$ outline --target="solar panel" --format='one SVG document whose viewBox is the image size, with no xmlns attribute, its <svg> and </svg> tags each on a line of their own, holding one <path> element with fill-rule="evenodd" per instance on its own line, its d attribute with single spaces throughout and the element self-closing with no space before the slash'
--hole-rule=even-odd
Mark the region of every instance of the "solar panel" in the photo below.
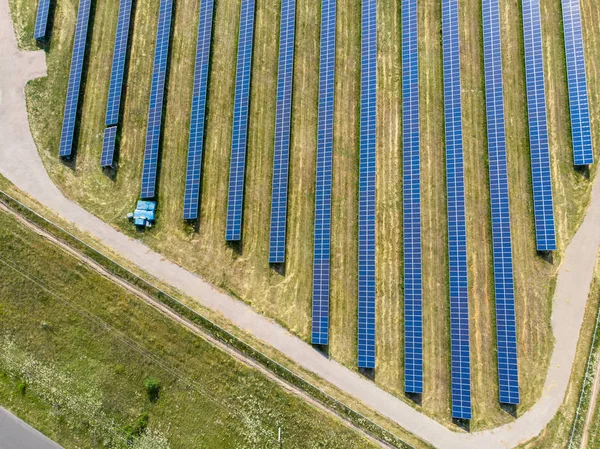
<svg viewBox="0 0 600 449">
<path fill-rule="evenodd" d="M 285 255 L 288 186 L 290 133 L 291 129 L 291 117 L 294 53 L 295 25 L 295 18 L 296 0 L 283 0 L 281 6 L 280 41 L 275 134 L 271 213 L 269 263 L 285 263 Z"/>
<path fill-rule="evenodd" d="M 195 65 L 194 85 L 191 117 L 185 192 L 184 197 L 184 220 L 194 220 L 198 219 L 200 186 L 206 115 L 206 106 L 212 32 L 214 0 L 202 0 L 200 8 Z"/>
<path fill-rule="evenodd" d="M 113 127 L 106 128 L 104 134 L 102 151 L 101 158 L 101 167 L 110 167 L 113 165 L 115 148 L 116 141 L 117 127 L 113 125 Z"/>
<path fill-rule="evenodd" d="M 466 234 L 466 222 L 462 125 L 461 85 L 460 74 L 458 0 L 443 0 L 442 7 L 443 60 L 444 74 L 444 100 L 447 186 L 448 232 L 450 298 L 451 350 L 452 406 L 452 417 L 459 419 L 471 419 L 470 355 L 469 337 L 467 247 Z"/>
<path fill-rule="evenodd" d="M 312 303 L 312 344 L 327 345 L 329 332 L 330 257 L 331 224 L 332 165 L 333 143 L 335 69 L 336 45 L 336 0 L 322 0 L 321 9 L 319 85 L 317 152 L 316 173 L 315 216 Z"/>
<path fill-rule="evenodd" d="M 255 0 L 243 0 L 241 8 L 238 47 L 238 52 L 233 123 L 228 199 L 226 231 L 226 241 L 241 241 L 244 184 L 246 157 L 248 115 L 250 95 L 250 89 L 255 12 Z"/>
<path fill-rule="evenodd" d="M 91 0 L 80 0 L 76 25 L 69 78 L 66 99 L 59 152 L 59 156 L 67 158 L 71 156 L 75 129 L 82 74 L 86 48 L 87 34 L 90 11 L 90 4 Z"/>
<path fill-rule="evenodd" d="M 549 145 L 546 111 L 541 22 L 539 0 L 523 0 L 522 4 L 525 56 L 527 94 L 530 143 L 530 155 L 531 159 L 535 222 L 537 247 L 538 251 L 551 251 L 556 249 L 556 243 L 552 187 Z"/>
<path fill-rule="evenodd" d="M 118 124 L 120 108 L 126 58 L 132 6 L 132 0 L 121 0 L 119 11 L 113 58 L 105 122 L 106 126 L 112 126 Z"/>
<path fill-rule="evenodd" d="M 516 325 L 509 199 L 503 92 L 501 43 L 499 0 L 483 0 L 483 22 L 486 105 L 492 227 L 494 267 L 494 280 L 496 307 L 496 325 L 497 331 L 499 395 L 501 403 L 519 404 L 519 390 Z"/>
<path fill-rule="evenodd" d="M 39 0 L 38 5 L 35 27 L 34 32 L 34 38 L 37 40 L 45 40 L 47 33 L 48 21 L 50 5 L 50 0 Z"/>
<path fill-rule="evenodd" d="M 362 0 L 361 67 L 360 143 L 359 190 L 359 251 L 358 320 L 358 367 L 363 368 L 375 368 L 375 228 L 376 150 L 376 99 L 377 19 L 376 14 L 377 4 L 376 0 Z"/>
<path fill-rule="evenodd" d="M 403 184 L 404 248 L 404 350 L 405 391 L 409 393 L 423 393 L 423 336 L 422 313 L 422 265 L 420 201 L 421 196 L 420 185 L 420 147 L 418 47 L 417 0 L 402 0 L 402 90 L 403 112 Z"/>
<path fill-rule="evenodd" d="M 155 196 L 156 179 L 160 138 L 164 92 L 170 35 L 172 12 L 172 0 L 161 0 L 160 5 L 155 51 L 154 63 L 149 107 L 142 181 L 141 199 L 149 199 Z"/>
<path fill-rule="evenodd" d="M 569 98 L 571 120 L 574 166 L 593 164 L 593 154 L 587 85 L 586 69 L 581 20 L 580 4 L 579 0 L 562 0 L 563 21 L 566 55 Z"/>
</svg>

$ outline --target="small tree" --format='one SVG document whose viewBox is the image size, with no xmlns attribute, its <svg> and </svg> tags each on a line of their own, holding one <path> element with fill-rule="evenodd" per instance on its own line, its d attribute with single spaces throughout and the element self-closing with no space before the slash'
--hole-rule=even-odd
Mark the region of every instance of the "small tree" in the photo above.
<svg viewBox="0 0 600 449">
<path fill-rule="evenodd" d="M 146 390 L 149 399 L 151 403 L 157 402 L 159 398 L 161 387 L 159 380 L 154 377 L 150 376 L 144 380 L 144 386 Z"/>
</svg>

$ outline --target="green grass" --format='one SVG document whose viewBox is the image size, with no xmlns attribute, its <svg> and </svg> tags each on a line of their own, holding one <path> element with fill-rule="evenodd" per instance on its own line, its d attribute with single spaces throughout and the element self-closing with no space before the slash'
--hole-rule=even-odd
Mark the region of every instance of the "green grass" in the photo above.
<svg viewBox="0 0 600 449">
<path fill-rule="evenodd" d="M 304 401 L 172 321 L 44 239 L 30 231 L 2 212 L 0 218 L 0 276 L 7 281 L 0 288 L 0 320 L 2 331 L 0 338 L 0 403 L 66 447 L 98 447 L 96 442 L 102 441 L 102 447 L 125 447 L 123 437 L 147 415 L 148 425 L 147 438 L 157 432 L 167 439 L 170 447 L 268 447 L 276 441 L 277 427 L 282 426 L 287 445 L 291 447 L 375 447 L 337 419 L 309 405 Z M 144 382 L 152 376 L 161 383 L 157 402 L 149 401 Z"/>
<path fill-rule="evenodd" d="M 64 193 L 98 216 L 236 296 L 308 341 L 310 330 L 310 306 L 318 86 L 319 0 L 308 0 L 298 4 L 290 178 L 287 264 L 285 277 L 270 269 L 267 263 L 270 191 L 277 60 L 279 4 L 258 2 L 250 121 L 243 248 L 240 255 L 224 244 L 225 219 L 239 2 L 219 2 L 216 7 L 205 159 L 202 192 L 202 212 L 197 233 L 181 221 L 196 23 L 199 1 L 177 2 L 161 164 L 158 225 L 152 232 L 138 235 L 124 219 L 139 191 L 157 4 L 138 3 L 123 124 L 120 165 L 115 182 L 104 176 L 98 166 L 117 0 L 97 3 L 75 171 L 63 166 L 56 158 L 75 15 L 75 1 L 58 2 L 53 39 L 48 52 L 49 77 L 31 82 L 26 90 L 33 134 L 47 169 Z M 559 0 L 544 1 L 543 11 L 548 103 L 559 247 L 552 264 L 538 257 L 535 252 L 522 38 L 519 1 L 509 0 L 501 5 L 511 209 L 513 232 L 522 403 L 518 415 L 530 408 L 540 395 L 552 345 L 550 321 L 552 291 L 561 253 L 583 216 L 592 182 L 572 168 L 564 59 Z M 423 0 L 419 10 L 421 104 L 424 333 L 425 383 L 422 410 L 450 426 L 450 394 L 448 278 L 441 47 L 441 8 L 438 0 Z M 495 333 L 489 197 L 484 109 L 481 13 L 479 0 L 461 1 L 461 39 L 471 307 L 474 431 L 512 420 L 499 406 L 496 378 Z M 379 1 L 377 237 L 378 366 L 374 382 L 402 398 L 403 385 L 401 155 L 401 87 L 400 0 Z M 360 72 L 360 2 L 338 1 L 338 35 L 333 178 L 331 320 L 330 356 L 355 369 L 357 315 L 358 108 Z M 590 87 L 598 84 L 600 52 L 592 0 L 582 1 Z M 34 9 L 27 0 L 10 0 L 22 46 L 30 49 L 34 43 L 25 35 L 31 28 Z M 600 116 L 598 90 L 590 89 L 592 116 Z M 595 146 L 600 147 L 596 126 Z"/>
</svg>

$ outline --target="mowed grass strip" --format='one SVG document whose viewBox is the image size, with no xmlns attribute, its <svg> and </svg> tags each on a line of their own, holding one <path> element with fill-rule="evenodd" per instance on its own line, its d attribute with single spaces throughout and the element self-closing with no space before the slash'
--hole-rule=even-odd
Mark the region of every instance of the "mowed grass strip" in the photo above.
<svg viewBox="0 0 600 449">
<path fill-rule="evenodd" d="M 226 205 L 240 1 L 216 4 L 200 219 L 196 230 L 181 221 L 191 95 L 199 0 L 176 4 L 159 185 L 159 219 L 154 231 L 138 234 L 123 217 L 134 205 L 139 189 L 158 4 L 137 3 L 118 173 L 113 182 L 98 167 L 118 1 L 97 2 L 75 171 L 56 160 L 77 2 L 70 0 L 58 4 L 53 37 L 48 53 L 49 77 L 29 83 L 27 96 L 33 134 L 50 175 L 66 194 L 117 228 L 144 241 L 173 260 L 248 303 L 307 341 L 310 335 L 313 219 L 317 120 L 320 0 L 309 0 L 298 5 L 288 219 L 288 261 L 284 274 L 272 270 L 267 263 L 280 2 L 257 2 L 243 240 L 240 253 L 224 243 Z M 552 345 L 550 324 L 551 296 L 561 253 L 583 216 L 591 185 L 586 173 L 573 170 L 560 5 L 560 0 L 542 3 L 549 123 L 559 247 L 552 260 L 540 258 L 535 250 L 520 2 L 509 0 L 501 5 L 506 122 L 522 400 L 518 415 L 539 399 Z M 422 175 L 422 201 L 425 392 L 422 399 L 423 411 L 450 425 L 450 372 L 447 236 L 441 37 L 441 3 L 437 0 L 424 0 L 419 3 Z M 498 404 L 493 285 L 480 0 L 468 0 L 460 5 L 464 138 L 467 198 L 474 420 L 471 429 L 481 429 L 513 419 Z M 383 0 L 378 7 L 377 288 L 378 359 L 375 382 L 403 399 L 401 96 L 400 0 Z M 332 231 L 331 340 L 329 355 L 350 367 L 356 367 L 357 293 L 357 245 L 360 61 L 360 1 L 340 0 L 338 4 Z M 600 148 L 597 129 L 600 106 L 597 89 L 600 46 L 596 38 L 599 17 L 591 0 L 582 1 L 595 148 Z M 10 0 L 22 46 L 33 47 L 31 38 L 23 35 L 32 25 L 35 11 L 25 0 Z"/>
<path fill-rule="evenodd" d="M 310 405 L 269 379 L 163 315 L 126 290 L 110 281 L 55 245 L 29 230 L 5 213 L 0 212 L 0 275 L 5 281 L 0 288 L 0 322 L 3 331 L 0 340 L 0 402 L 65 447 L 97 447 L 99 440 L 106 448 L 145 447 L 177 448 L 262 447 L 277 444 L 278 427 L 282 428 L 285 441 L 291 447 L 367 448 L 377 447 L 336 418 Z M 160 432 L 167 440 L 167 445 L 142 446 L 135 437 L 127 444 L 128 429 L 143 416 L 147 417 L 147 433 Z M 157 379 L 160 387 L 157 401 L 149 400 L 143 386 L 148 376 Z M 58 391 L 64 394 L 57 396 L 58 405 L 47 400 Z"/>
</svg>

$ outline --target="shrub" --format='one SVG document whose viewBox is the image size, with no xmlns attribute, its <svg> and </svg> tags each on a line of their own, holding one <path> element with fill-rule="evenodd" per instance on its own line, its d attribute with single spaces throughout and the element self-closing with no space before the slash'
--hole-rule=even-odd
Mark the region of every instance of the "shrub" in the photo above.
<svg viewBox="0 0 600 449">
<path fill-rule="evenodd" d="M 151 403 L 157 402 L 159 398 L 161 387 L 159 380 L 151 376 L 144 379 L 144 386 L 146 390 L 149 399 Z"/>
</svg>

